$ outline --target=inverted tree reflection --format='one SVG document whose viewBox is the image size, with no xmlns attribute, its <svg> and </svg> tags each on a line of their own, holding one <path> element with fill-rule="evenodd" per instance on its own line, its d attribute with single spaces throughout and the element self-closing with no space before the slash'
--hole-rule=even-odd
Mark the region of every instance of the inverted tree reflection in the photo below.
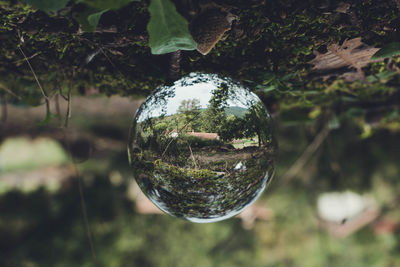
<svg viewBox="0 0 400 267">
<path fill-rule="evenodd" d="M 166 212 L 176 216 L 199 222 L 217 221 L 237 214 L 257 198 L 270 180 L 273 169 L 274 144 L 270 126 L 270 117 L 264 106 L 257 96 L 231 80 L 213 75 L 195 73 L 177 82 L 171 87 L 162 87 L 148 98 L 137 114 L 132 128 L 131 143 L 129 148 L 130 158 L 134 173 L 139 185 L 146 195 L 159 207 Z M 154 97 L 166 96 L 160 104 L 155 104 Z"/>
</svg>

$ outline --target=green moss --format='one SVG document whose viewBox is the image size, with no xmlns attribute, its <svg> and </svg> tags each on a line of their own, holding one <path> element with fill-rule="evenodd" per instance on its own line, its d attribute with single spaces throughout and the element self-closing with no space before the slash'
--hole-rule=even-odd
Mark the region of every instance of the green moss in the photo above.
<svg viewBox="0 0 400 267">
<path fill-rule="evenodd" d="M 154 166 L 157 172 L 158 171 L 167 174 L 165 177 L 167 180 L 169 177 L 173 177 L 175 179 L 184 179 L 188 177 L 196 179 L 211 179 L 216 177 L 216 172 L 208 170 L 209 169 L 188 169 L 177 167 L 161 161 L 160 159 L 154 161 Z"/>
<path fill-rule="evenodd" d="M 276 105 L 283 111 L 304 108 L 311 110 L 314 106 L 332 107 L 345 100 L 365 101 L 373 99 L 390 99 L 400 84 L 398 75 L 384 75 L 389 68 L 388 62 L 373 63 L 363 69 L 368 79 L 363 84 L 337 81 L 337 76 L 324 80 L 313 72 L 309 63 L 315 50 L 322 50 L 330 43 L 338 43 L 350 38 L 361 37 L 366 44 L 376 47 L 392 42 L 396 37 L 390 29 L 394 29 L 398 23 L 400 15 L 393 2 L 378 4 L 371 1 L 349 1 L 351 8 L 348 14 L 342 14 L 334 11 L 334 6 L 327 12 L 318 8 L 320 1 L 312 1 L 302 6 L 290 1 L 276 1 L 253 8 L 251 3 L 233 3 L 225 0 L 227 5 L 239 6 L 232 11 L 238 16 L 238 20 L 233 27 L 208 55 L 202 56 L 196 51 L 184 51 L 181 63 L 181 75 L 194 71 L 218 73 L 241 81 L 258 93 L 265 103 Z M 0 72 L 2 84 L 27 99 L 26 103 L 40 103 L 41 94 L 35 86 L 35 80 L 18 47 L 23 49 L 46 91 L 53 94 L 60 88 L 66 89 L 72 87 L 74 95 L 86 88 L 97 88 L 105 95 L 128 95 L 145 96 L 158 86 L 168 82 L 169 55 L 159 56 L 152 55 L 148 46 L 146 27 L 149 17 L 146 2 L 133 2 L 122 9 L 105 13 L 99 23 L 99 30 L 114 28 L 116 32 L 106 33 L 81 33 L 73 15 L 80 11 L 81 6 L 72 4 L 71 9 L 59 14 L 48 15 L 22 4 L 0 4 L 0 31 L 2 38 L 0 45 Z M 190 21 L 191 17 L 187 12 L 187 2 L 176 0 L 177 9 Z M 394 58 L 392 63 L 399 67 L 400 58 Z M 92 60 L 88 64 L 85 60 L 92 56 Z"/>
</svg>

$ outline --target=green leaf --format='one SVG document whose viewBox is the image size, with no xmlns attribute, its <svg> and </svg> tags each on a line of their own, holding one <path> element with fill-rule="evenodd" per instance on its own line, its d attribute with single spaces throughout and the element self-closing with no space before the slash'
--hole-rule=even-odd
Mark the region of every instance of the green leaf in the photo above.
<svg viewBox="0 0 400 267">
<path fill-rule="evenodd" d="M 57 11 L 65 7 L 69 1 L 70 0 L 23 0 L 25 3 L 30 5 L 35 8 L 39 9 L 46 12 L 53 11 Z"/>
<path fill-rule="evenodd" d="M 83 31 L 88 32 L 94 32 L 103 13 L 107 12 L 108 10 L 109 9 L 99 11 L 99 10 L 90 7 L 86 7 L 86 8 L 78 13 L 74 13 L 73 16 L 77 22 L 81 25 Z"/>
<path fill-rule="evenodd" d="M 101 17 L 103 13 L 107 12 L 110 9 L 106 9 L 99 12 L 95 13 L 92 14 L 87 17 L 87 20 L 93 32 L 95 30 Z"/>
<path fill-rule="evenodd" d="M 400 55 L 400 42 L 394 42 L 387 45 L 376 52 L 376 53 L 370 58 L 374 60 L 378 59 L 382 59 L 394 56 Z"/>
<path fill-rule="evenodd" d="M 132 2 L 138 2 L 141 0 L 80 0 L 79 3 L 83 3 L 98 10 L 102 10 L 111 9 L 115 10 L 120 8 Z"/>
<path fill-rule="evenodd" d="M 179 50 L 192 50 L 196 49 L 197 45 L 188 30 L 188 21 L 178 13 L 173 3 L 169 0 L 152 0 L 149 9 L 151 17 L 147 27 L 148 32 L 150 37 L 149 44 L 150 45 L 152 54 L 163 54 L 173 52 Z"/>
</svg>

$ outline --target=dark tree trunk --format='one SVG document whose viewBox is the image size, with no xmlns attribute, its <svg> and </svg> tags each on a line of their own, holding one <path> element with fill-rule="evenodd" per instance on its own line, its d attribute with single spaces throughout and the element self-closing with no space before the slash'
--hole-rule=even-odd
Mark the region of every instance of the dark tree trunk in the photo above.
<svg viewBox="0 0 400 267">
<path fill-rule="evenodd" d="M 171 54 L 169 69 L 169 76 L 168 74 L 169 83 L 172 83 L 180 78 L 181 74 L 181 68 L 180 64 L 181 58 L 181 50 L 179 50 L 172 53 Z"/>
</svg>

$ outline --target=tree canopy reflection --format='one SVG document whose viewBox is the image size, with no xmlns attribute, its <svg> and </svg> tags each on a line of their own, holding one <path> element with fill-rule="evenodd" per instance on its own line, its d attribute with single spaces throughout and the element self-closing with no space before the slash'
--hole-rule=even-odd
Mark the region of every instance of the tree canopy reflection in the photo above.
<svg viewBox="0 0 400 267">
<path fill-rule="evenodd" d="M 274 144 L 271 129 L 270 116 L 259 98 L 241 85 L 229 79 L 210 74 L 193 73 L 169 86 L 161 87 L 148 97 L 137 113 L 133 124 L 129 149 L 130 160 L 136 180 L 143 191 L 160 209 L 175 216 L 198 222 L 208 222 L 221 220 L 236 215 L 259 196 L 271 178 L 273 167 Z"/>
</svg>

